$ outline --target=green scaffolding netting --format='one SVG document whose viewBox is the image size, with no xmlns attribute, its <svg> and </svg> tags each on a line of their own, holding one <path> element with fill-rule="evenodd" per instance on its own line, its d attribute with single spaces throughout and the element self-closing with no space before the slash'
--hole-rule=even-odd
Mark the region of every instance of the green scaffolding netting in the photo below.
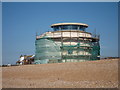
<svg viewBox="0 0 120 90">
<path fill-rule="evenodd" d="M 98 41 L 95 45 L 93 45 L 91 52 L 92 56 L 91 54 L 91 60 L 99 60 L 101 58 L 97 56 L 100 56 L 100 46 Z"/>
<path fill-rule="evenodd" d="M 96 60 L 101 59 L 97 56 L 100 56 L 100 47 L 99 42 L 91 42 L 86 44 L 89 44 L 89 46 L 85 46 L 80 43 L 80 42 L 76 45 L 63 45 L 63 43 L 61 43 L 61 45 L 56 44 L 52 39 L 46 38 L 45 37 L 37 40 L 36 41 L 35 43 L 36 47 L 35 62 L 35 64 L 52 63 L 62 62 L 62 60 L 72 59 L 76 60 L 74 59 L 79 60 Z M 75 49 L 77 52 L 82 51 L 88 52 L 92 55 L 73 55 L 72 53 Z M 61 54 L 64 52 L 62 51 L 66 51 L 69 52 L 65 55 Z"/>
<path fill-rule="evenodd" d="M 60 46 L 56 45 L 52 40 L 49 40 L 45 38 L 41 38 L 43 39 L 36 40 L 35 44 L 36 46 L 36 51 L 35 60 L 35 64 L 49 63 L 50 61 L 57 62 L 58 62 L 59 58 L 60 60 L 61 58 Z"/>
</svg>

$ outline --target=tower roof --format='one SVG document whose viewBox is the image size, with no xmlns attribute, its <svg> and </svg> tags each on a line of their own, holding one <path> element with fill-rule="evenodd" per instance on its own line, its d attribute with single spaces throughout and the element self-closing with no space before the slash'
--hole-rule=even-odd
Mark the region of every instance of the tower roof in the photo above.
<svg viewBox="0 0 120 90">
<path fill-rule="evenodd" d="M 88 25 L 83 23 L 55 23 L 57 24 L 52 24 L 51 27 L 63 25 L 80 25 L 88 27 Z"/>
</svg>

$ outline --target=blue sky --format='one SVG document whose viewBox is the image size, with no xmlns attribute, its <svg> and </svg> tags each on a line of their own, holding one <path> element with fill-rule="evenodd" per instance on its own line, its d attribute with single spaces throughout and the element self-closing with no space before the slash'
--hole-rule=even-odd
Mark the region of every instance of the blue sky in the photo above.
<svg viewBox="0 0 120 90">
<path fill-rule="evenodd" d="M 57 23 L 68 22 L 72 22 L 85 23 L 89 25 L 87 31 L 93 33 L 96 27 L 96 32 L 100 34 L 101 36 L 100 40 L 101 48 L 101 56 L 118 56 L 118 3 L 116 2 L 97 2 L 84 2 L 86 3 L 80 2 L 74 2 L 76 3 L 70 2 L 61 2 L 57 3 L 53 2 L 35 2 L 37 3 L 29 2 L 24 3 L 20 2 L 17 3 L 13 2 L 5 2 L 3 3 L 2 4 L 2 40 L 3 38 L 2 44 L 3 52 L 2 50 L 3 58 L 3 64 L 7 64 L 10 63 L 14 64 L 18 60 L 20 55 L 28 55 L 35 54 L 35 36 L 37 31 L 40 35 L 41 34 L 47 31 L 53 31 L 50 27 L 51 24 Z"/>
</svg>

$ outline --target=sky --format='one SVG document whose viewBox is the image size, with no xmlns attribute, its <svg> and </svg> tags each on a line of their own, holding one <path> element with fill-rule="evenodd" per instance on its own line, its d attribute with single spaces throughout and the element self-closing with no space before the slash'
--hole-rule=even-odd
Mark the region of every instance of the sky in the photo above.
<svg viewBox="0 0 120 90">
<path fill-rule="evenodd" d="M 38 34 L 41 34 L 48 31 L 53 31 L 50 26 L 52 24 L 58 23 L 71 22 L 84 23 L 89 25 L 88 29 L 87 27 L 87 32 L 89 32 L 93 33 L 96 28 L 96 33 L 100 34 L 100 38 L 101 54 L 102 57 L 114 56 L 118 56 L 118 3 L 116 2 L 3 2 L 2 5 L 2 63 L 5 64 L 12 63 L 10 64 L 15 64 L 17 60 L 19 60 L 20 55 L 30 55 L 35 54 L 35 46 L 36 32 L 38 32 Z"/>
</svg>

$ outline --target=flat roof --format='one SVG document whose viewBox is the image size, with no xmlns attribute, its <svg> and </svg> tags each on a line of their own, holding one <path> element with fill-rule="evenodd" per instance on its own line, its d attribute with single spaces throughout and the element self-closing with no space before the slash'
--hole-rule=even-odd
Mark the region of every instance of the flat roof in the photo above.
<svg viewBox="0 0 120 90">
<path fill-rule="evenodd" d="M 52 24 L 51 27 L 63 25 L 80 25 L 88 27 L 88 25 L 83 23 L 55 23 L 57 24 Z"/>
</svg>

